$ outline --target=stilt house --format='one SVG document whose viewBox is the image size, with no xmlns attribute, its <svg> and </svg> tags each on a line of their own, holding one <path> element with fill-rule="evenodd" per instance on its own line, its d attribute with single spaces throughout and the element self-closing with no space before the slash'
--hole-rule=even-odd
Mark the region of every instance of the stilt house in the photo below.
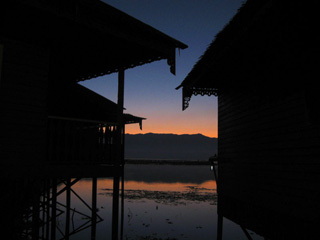
<svg viewBox="0 0 320 240">
<path fill-rule="evenodd" d="M 320 177 L 320 105 L 318 77 L 319 69 L 320 38 L 318 33 L 319 23 L 316 2 L 257 0 L 247 0 L 234 17 L 217 36 L 179 87 L 183 92 L 183 109 L 187 108 L 192 95 L 218 95 L 218 175 L 219 213 L 250 229 L 254 230 L 269 239 L 309 239 L 320 217 L 319 199 L 320 195 L 318 184 Z"/>
<path fill-rule="evenodd" d="M 107 155 L 96 158 L 95 154 L 103 154 L 96 148 L 114 148 L 113 161 L 120 164 L 123 152 L 124 123 L 141 122 L 141 118 L 123 114 L 123 86 L 125 69 L 131 68 L 165 58 L 170 66 L 171 73 L 175 73 L 175 52 L 177 48 L 184 49 L 186 45 L 172 38 L 120 11 L 98 0 L 33 0 L 29 1 L 15 0 L 0 2 L 0 121 L 0 164 L 17 166 L 43 163 L 55 161 L 66 162 L 70 160 L 89 163 L 95 158 L 98 162 L 111 160 Z M 118 101 L 116 105 L 76 84 L 79 82 L 115 72 L 119 73 Z M 86 151 L 85 155 L 79 151 Z"/>
<path fill-rule="evenodd" d="M 47 151 L 47 163 L 70 163 L 74 164 L 81 163 L 89 163 L 93 164 L 102 163 L 114 163 L 116 154 L 116 149 L 117 109 L 117 104 L 78 84 L 65 85 L 64 88 L 51 89 L 49 93 L 48 110 Z M 138 117 L 128 114 L 124 114 L 124 127 L 126 124 L 139 123 L 141 129 L 144 118 Z M 55 96 L 59 96 L 58 100 Z"/>
</svg>

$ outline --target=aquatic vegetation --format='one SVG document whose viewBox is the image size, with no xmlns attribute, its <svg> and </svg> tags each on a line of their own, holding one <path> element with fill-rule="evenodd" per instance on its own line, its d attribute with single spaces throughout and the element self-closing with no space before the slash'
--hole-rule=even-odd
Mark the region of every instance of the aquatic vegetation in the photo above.
<svg viewBox="0 0 320 240">
<path fill-rule="evenodd" d="M 124 198 L 128 200 L 141 200 L 141 201 L 145 199 L 149 200 L 153 200 L 157 203 L 161 204 L 178 205 L 185 205 L 194 202 L 208 202 L 212 205 L 216 205 L 217 201 L 217 192 L 213 189 L 202 188 L 195 186 L 186 186 L 184 191 L 166 191 L 138 190 L 128 189 L 124 191 Z M 99 194 L 103 195 L 112 196 L 112 191 L 108 189 L 103 189 L 102 188 L 103 192 Z"/>
</svg>

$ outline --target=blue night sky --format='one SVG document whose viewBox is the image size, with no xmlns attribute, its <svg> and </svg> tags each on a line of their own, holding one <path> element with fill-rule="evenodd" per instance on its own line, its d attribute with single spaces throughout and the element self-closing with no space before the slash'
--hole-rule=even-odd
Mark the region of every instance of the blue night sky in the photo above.
<svg viewBox="0 0 320 240">
<path fill-rule="evenodd" d="M 108 4 L 128 14 L 174 38 L 188 45 L 188 48 L 176 53 L 176 75 L 172 75 L 165 60 L 155 62 L 131 69 L 125 71 L 125 96 L 124 103 L 127 113 L 147 118 L 143 124 L 143 128 L 141 132 L 138 125 L 127 125 L 126 132 L 131 134 L 152 132 L 157 133 L 192 134 L 200 133 L 212 137 L 217 137 L 217 98 L 213 96 L 209 97 L 193 96 L 188 109 L 182 112 L 182 90 L 174 90 L 184 79 L 212 41 L 216 35 L 229 21 L 235 14 L 244 1 L 239 0 L 119 0 L 102 0 Z M 83 85 L 115 102 L 117 101 L 117 73 L 82 82 Z"/>
</svg>

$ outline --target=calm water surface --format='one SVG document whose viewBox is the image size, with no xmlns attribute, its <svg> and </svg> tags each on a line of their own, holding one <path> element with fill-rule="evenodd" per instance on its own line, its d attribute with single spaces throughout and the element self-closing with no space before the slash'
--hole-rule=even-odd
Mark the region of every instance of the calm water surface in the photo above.
<svg viewBox="0 0 320 240">
<path fill-rule="evenodd" d="M 155 240 L 164 239 L 217 239 L 217 199 L 216 184 L 213 173 L 208 166 L 154 165 L 129 165 L 125 165 L 124 189 L 124 197 L 122 201 L 120 190 L 119 209 L 119 217 L 118 230 L 120 239 L 151 239 Z M 92 179 L 82 179 L 72 186 L 71 205 L 72 212 L 70 218 L 70 228 L 73 233 L 69 239 L 91 239 L 91 217 Z M 112 231 L 113 178 L 100 178 L 97 182 L 97 211 L 96 239 L 111 239 Z M 223 239 L 248 239 L 238 225 L 224 218 L 223 233 Z M 65 206 L 66 195 L 64 193 L 58 196 L 59 208 L 62 214 L 58 217 L 57 226 L 60 230 L 57 234 L 57 239 L 63 238 L 65 226 Z M 249 232 L 253 239 L 264 239 L 253 233 Z M 61 189 L 65 186 L 61 184 L 57 190 Z"/>
</svg>

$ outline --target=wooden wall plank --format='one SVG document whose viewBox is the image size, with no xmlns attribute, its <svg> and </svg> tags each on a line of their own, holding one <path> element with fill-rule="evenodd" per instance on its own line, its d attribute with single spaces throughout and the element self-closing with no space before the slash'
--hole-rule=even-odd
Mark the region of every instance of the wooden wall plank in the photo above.
<svg viewBox="0 0 320 240">
<path fill-rule="evenodd" d="M 296 89 L 292 92 L 288 91 L 282 95 L 256 91 L 241 89 L 234 89 L 230 88 L 220 92 L 218 101 L 219 107 L 219 143 L 218 147 L 219 159 L 219 178 L 220 186 L 219 194 L 270 209 L 280 209 L 284 212 L 296 217 L 303 217 L 302 212 L 310 210 L 303 201 L 312 194 L 320 196 L 320 190 L 315 183 L 320 173 L 319 161 L 320 157 L 320 132 L 319 125 L 309 124 L 306 109 L 306 103 L 304 95 L 304 89 Z M 298 207 L 299 211 L 293 211 Z"/>
<path fill-rule="evenodd" d="M 3 50 L 2 79 L 0 91 L 1 131 L 1 136 L 0 141 L 1 149 L 0 156 L 2 164 L 26 164 L 45 161 L 46 143 L 47 94 L 49 69 L 49 54 L 47 50 L 42 48 L 16 41 L 11 41 L 7 40 L 3 42 Z"/>
</svg>

